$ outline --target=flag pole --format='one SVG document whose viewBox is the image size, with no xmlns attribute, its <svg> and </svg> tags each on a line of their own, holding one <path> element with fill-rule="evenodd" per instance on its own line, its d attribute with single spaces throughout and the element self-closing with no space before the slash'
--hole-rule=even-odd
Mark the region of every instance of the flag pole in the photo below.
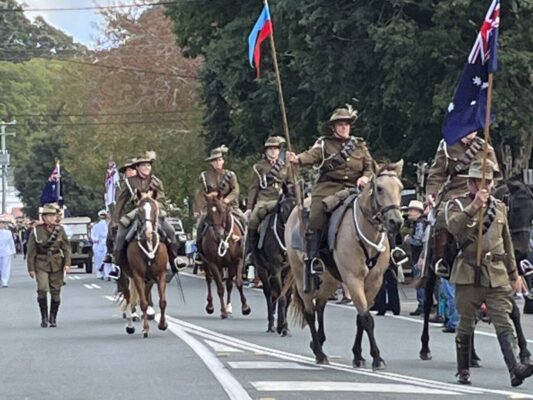
<svg viewBox="0 0 533 400">
<path fill-rule="evenodd" d="M 285 138 L 287 145 L 288 151 L 293 152 L 293 149 L 290 138 L 288 122 L 286 109 L 283 92 L 281 78 L 278 63 L 276 50 L 274 36 L 274 32 L 273 28 L 270 37 L 270 41 L 272 56 L 276 78 L 280 107 Z M 290 162 L 290 168 L 291 178 L 295 184 L 295 192 L 297 205 L 300 210 L 302 210 L 302 200 L 299 186 L 296 177 L 296 171 L 294 165 Z M 268 7 L 268 0 L 264 0 L 264 4 Z"/>
<path fill-rule="evenodd" d="M 484 132 L 484 141 L 482 161 L 482 175 L 480 188 L 486 188 L 486 182 L 485 173 L 487 164 L 490 133 L 490 121 L 492 104 L 493 86 L 493 73 L 489 71 L 488 78 L 488 86 Z M 479 211 L 478 224 L 477 247 L 476 261 L 475 278 L 474 286 L 479 286 L 481 277 L 481 261 L 483 246 L 483 218 L 485 206 L 483 206 Z"/>
</svg>

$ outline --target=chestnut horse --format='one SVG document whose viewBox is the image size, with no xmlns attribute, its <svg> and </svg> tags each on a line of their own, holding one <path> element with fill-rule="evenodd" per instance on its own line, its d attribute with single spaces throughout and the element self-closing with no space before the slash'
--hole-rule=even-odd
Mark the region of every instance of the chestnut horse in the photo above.
<svg viewBox="0 0 533 400">
<path fill-rule="evenodd" d="M 396 233 L 404 222 L 400 210 L 402 184 L 400 178 L 403 167 L 403 160 L 393 164 L 387 165 L 374 172 L 374 176 L 352 203 L 339 222 L 333 257 L 339 274 L 330 272 L 329 268 L 319 275 L 320 285 L 314 284 L 314 289 L 306 294 L 304 290 L 304 253 L 299 249 L 302 238 L 298 240 L 296 232 L 301 232 L 299 225 L 298 208 L 294 209 L 286 224 L 285 235 L 288 259 L 295 281 L 297 290 L 291 303 L 291 317 L 302 326 L 309 325 L 312 337 L 311 348 L 318 364 L 329 364 L 328 358 L 323 351 L 323 345 L 326 339 L 324 327 L 324 314 L 327 300 L 336 290 L 340 279 L 347 287 L 357 311 L 357 331 L 352 351 L 354 356 L 353 367 L 363 367 L 365 361 L 362 355 L 362 335 L 366 331 L 370 342 L 370 352 L 373 358 L 372 366 L 373 370 L 385 368 L 385 364 L 382 358 L 374 336 L 374 322 L 370 309 L 381 286 L 384 272 L 389 267 L 390 249 L 386 232 Z M 318 318 L 318 330 L 315 324 Z"/>
<path fill-rule="evenodd" d="M 234 277 L 240 295 L 243 315 L 250 315 L 251 309 L 246 300 L 243 289 L 243 246 L 244 232 L 229 208 L 222 198 L 214 194 L 204 194 L 207 206 L 205 220 L 206 229 L 201 241 L 208 293 L 207 298 L 206 312 L 211 315 L 214 311 L 211 283 L 214 278 L 221 305 L 220 311 L 222 320 L 232 314 L 231 295 Z M 227 296 L 227 302 L 224 301 L 224 290 L 223 279 L 225 270 L 227 270 L 226 282 Z"/>
<path fill-rule="evenodd" d="M 128 288 L 124 292 L 124 298 L 129 305 L 133 306 L 133 299 L 138 297 L 143 315 L 143 337 L 147 338 L 149 330 L 148 306 L 149 292 L 152 286 L 150 282 L 156 281 L 159 297 L 159 305 L 161 314 L 158 326 L 159 330 L 166 330 L 168 326 L 165 316 L 165 310 L 167 305 L 166 294 L 166 272 L 168 261 L 168 255 L 165 243 L 161 241 L 158 232 L 158 217 L 159 209 L 157 201 L 153 197 L 153 192 L 138 193 L 139 199 L 135 223 L 137 227 L 135 235 L 127 246 L 127 260 L 123 267 L 123 271 L 129 280 Z M 135 330 L 132 323 L 131 307 L 126 307 L 128 323 L 125 331 L 131 335 Z"/>
</svg>

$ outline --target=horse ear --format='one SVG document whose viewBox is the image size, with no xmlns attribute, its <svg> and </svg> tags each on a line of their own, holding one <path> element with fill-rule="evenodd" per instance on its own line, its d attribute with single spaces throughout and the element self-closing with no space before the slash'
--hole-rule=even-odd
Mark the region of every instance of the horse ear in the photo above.
<svg viewBox="0 0 533 400">
<path fill-rule="evenodd" d="M 404 160 L 402 159 L 399 160 L 399 161 L 391 165 L 392 169 L 395 171 L 399 178 L 402 174 L 404 164 Z"/>
<path fill-rule="evenodd" d="M 508 184 L 507 185 L 511 194 L 515 193 L 516 192 L 522 187 L 521 182 L 517 181 L 510 181 L 506 183 Z"/>
<path fill-rule="evenodd" d="M 372 160 L 371 167 L 372 174 L 375 175 L 373 176 L 377 175 L 377 173 L 379 169 L 379 167 L 378 163 L 374 160 Z"/>
<path fill-rule="evenodd" d="M 136 196 L 139 200 L 140 199 L 142 198 L 142 194 L 141 190 L 137 188 L 136 191 Z"/>
<path fill-rule="evenodd" d="M 150 192 L 149 193 L 152 198 L 153 199 L 155 199 L 153 200 L 157 199 L 158 193 L 158 191 L 154 189 L 155 190 L 150 190 Z"/>
</svg>

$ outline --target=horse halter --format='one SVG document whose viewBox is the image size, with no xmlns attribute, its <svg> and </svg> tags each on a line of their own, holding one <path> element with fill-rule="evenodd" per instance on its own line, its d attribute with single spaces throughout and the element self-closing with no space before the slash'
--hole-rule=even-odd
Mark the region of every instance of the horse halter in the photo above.
<svg viewBox="0 0 533 400">
<path fill-rule="evenodd" d="M 383 224 L 383 217 L 388 211 L 395 210 L 400 210 L 400 206 L 395 204 L 391 204 L 386 206 L 381 206 L 378 201 L 375 194 L 377 193 L 377 178 L 384 176 L 392 177 L 396 179 L 401 183 L 395 171 L 383 171 L 372 180 L 372 185 L 373 185 L 371 194 L 374 194 L 371 196 L 372 200 L 372 211 L 373 215 L 370 219 L 378 222 L 381 227 Z"/>
</svg>

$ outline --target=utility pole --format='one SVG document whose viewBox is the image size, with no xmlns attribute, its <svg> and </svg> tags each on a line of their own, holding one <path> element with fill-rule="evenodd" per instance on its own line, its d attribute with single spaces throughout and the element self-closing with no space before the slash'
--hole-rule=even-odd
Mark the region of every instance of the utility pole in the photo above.
<svg viewBox="0 0 533 400">
<path fill-rule="evenodd" d="M 1 139 L 0 160 L 0 164 L 2 175 L 2 214 L 6 214 L 6 187 L 7 183 L 6 178 L 7 172 L 7 168 L 10 162 L 10 156 L 7 150 L 6 145 L 6 136 L 10 135 L 15 136 L 14 132 L 12 133 L 6 132 L 6 128 L 9 124 L 10 126 L 16 125 L 16 120 L 9 122 L 5 122 L 0 120 L 0 135 Z"/>
</svg>

